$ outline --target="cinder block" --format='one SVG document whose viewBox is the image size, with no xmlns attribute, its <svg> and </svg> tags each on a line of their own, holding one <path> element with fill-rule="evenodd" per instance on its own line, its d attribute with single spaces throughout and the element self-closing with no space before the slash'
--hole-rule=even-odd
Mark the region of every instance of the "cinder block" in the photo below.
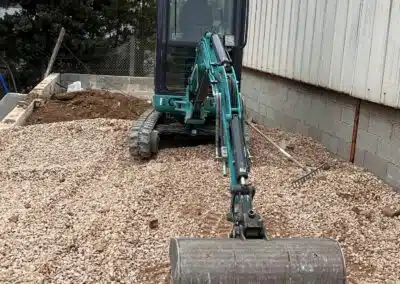
<svg viewBox="0 0 400 284">
<path fill-rule="evenodd" d="M 361 106 L 360 112 L 359 116 L 358 129 L 366 130 L 366 131 L 368 130 L 370 114 L 369 110 L 362 105 Z"/>
<path fill-rule="evenodd" d="M 363 100 L 362 106 L 366 109 L 371 113 L 371 117 L 373 115 L 383 116 L 389 121 L 393 123 L 400 123 L 400 121 L 399 110 L 397 109 L 382 105 L 370 102 L 364 102 Z"/>
<path fill-rule="evenodd" d="M 336 122 L 335 125 L 336 130 L 335 135 L 336 136 L 346 141 L 347 142 L 351 142 L 352 140 L 353 131 L 353 127 L 350 125 L 344 122 Z"/>
<path fill-rule="evenodd" d="M 389 139 L 391 135 L 393 124 L 382 116 L 375 115 L 371 115 L 370 118 L 369 123 L 368 132 L 372 133 L 383 138 L 387 138 Z"/>
<path fill-rule="evenodd" d="M 312 95 L 306 93 L 300 92 L 298 94 L 298 101 L 294 107 L 293 115 L 291 115 L 295 118 L 297 118 L 304 123 L 307 116 L 311 109 Z"/>
<path fill-rule="evenodd" d="M 263 124 L 263 116 L 261 115 L 256 111 L 254 114 L 254 116 L 252 118 L 255 123 L 259 124 Z"/>
<path fill-rule="evenodd" d="M 356 100 L 356 99 L 351 96 L 347 94 L 341 93 L 331 90 L 324 90 L 323 93 L 325 97 L 326 97 L 328 101 L 334 102 L 340 105 L 340 107 L 346 107 L 350 108 L 355 106 L 357 101 Z"/>
<path fill-rule="evenodd" d="M 279 123 L 275 120 L 268 119 L 266 116 L 264 116 L 262 121 L 264 126 L 271 128 L 278 128 L 280 127 Z"/>
<path fill-rule="evenodd" d="M 323 132 L 322 135 L 322 144 L 332 153 L 336 154 L 338 153 L 338 149 L 339 139 L 336 137 L 332 136 L 329 134 L 325 132 Z"/>
<path fill-rule="evenodd" d="M 350 125 L 353 125 L 354 123 L 355 109 L 353 108 L 344 107 L 340 110 L 342 110 L 341 115 L 341 121 L 342 121 Z"/>
<path fill-rule="evenodd" d="M 362 149 L 356 148 L 355 157 L 354 161 L 355 165 L 363 167 L 364 166 L 365 156 L 366 151 Z"/>
<path fill-rule="evenodd" d="M 383 159 L 375 154 L 371 153 L 368 151 L 366 151 L 365 154 L 364 167 L 369 170 L 380 178 L 385 179 L 387 178 L 387 174 L 388 166 L 389 162 L 387 160 Z"/>
<path fill-rule="evenodd" d="M 379 140 L 378 138 L 377 155 L 379 156 L 390 161 L 394 161 L 392 160 L 397 158 L 396 157 L 392 157 L 392 149 L 391 142 L 387 140 L 380 138 Z"/>
<path fill-rule="evenodd" d="M 324 114 L 326 106 L 325 107 L 326 101 L 320 97 L 317 97 L 312 100 L 311 105 L 310 111 L 306 114 L 305 121 L 308 125 L 318 126 L 320 120 L 323 119 L 327 119 Z"/>
<path fill-rule="evenodd" d="M 254 101 L 258 101 L 259 97 L 259 91 L 253 88 L 245 88 L 242 90 L 242 94 L 244 98 L 246 98 L 250 99 Z"/>
<path fill-rule="evenodd" d="M 304 124 L 302 121 L 298 121 L 296 127 L 295 131 L 298 133 L 303 134 L 301 135 L 308 136 L 309 134 L 309 126 Z"/>
<path fill-rule="evenodd" d="M 326 109 L 325 114 L 326 116 L 331 118 L 332 120 L 339 121 L 341 120 L 342 116 L 343 107 L 339 104 L 335 102 L 329 101 L 327 99 L 326 105 Z"/>
<path fill-rule="evenodd" d="M 279 120 L 276 110 L 271 107 L 267 106 L 266 109 L 266 118 L 270 120 L 277 121 L 278 125 L 279 124 Z"/>
<path fill-rule="evenodd" d="M 399 140 L 395 140 L 391 141 L 386 139 L 378 139 L 377 155 L 391 162 L 396 164 L 400 164 L 400 142 Z"/>
<path fill-rule="evenodd" d="M 332 119 L 328 116 L 322 115 L 318 121 L 318 128 L 319 128 L 325 132 L 326 132 L 332 135 L 336 135 L 337 129 L 338 129 L 338 125 L 340 122 L 340 120 L 338 121 Z"/>
<path fill-rule="evenodd" d="M 79 80 L 79 74 L 69 73 L 64 73 L 60 75 L 61 85 L 67 87 L 67 85 Z"/>
<path fill-rule="evenodd" d="M 246 108 L 246 115 L 247 119 L 256 119 L 256 117 L 258 114 L 257 112 L 249 108 Z"/>
<path fill-rule="evenodd" d="M 393 141 L 399 140 L 400 142 L 400 124 L 394 124 L 393 127 L 392 134 L 390 139 Z"/>
<path fill-rule="evenodd" d="M 297 119 L 295 119 L 287 115 L 283 114 L 281 115 L 280 116 L 280 126 L 284 129 L 291 132 L 295 132 L 297 124 L 300 121 Z"/>
<path fill-rule="evenodd" d="M 318 128 L 314 126 L 310 125 L 308 131 L 309 136 L 313 138 L 313 139 L 317 141 L 321 141 L 322 137 L 322 131 Z"/>
<path fill-rule="evenodd" d="M 244 97 L 244 102 L 246 106 L 247 107 L 255 111 L 258 111 L 259 109 L 259 107 L 258 102 L 253 100 L 248 97 Z"/>
<path fill-rule="evenodd" d="M 301 99 L 299 92 L 295 89 L 289 89 L 288 92 L 287 96 L 287 100 L 283 102 L 282 107 L 283 113 L 284 113 L 292 117 L 295 110 L 296 105 L 298 105 Z"/>
<path fill-rule="evenodd" d="M 262 80 L 261 79 L 262 85 L 261 83 L 261 88 L 263 91 L 264 92 L 273 95 L 278 95 L 282 96 L 283 95 L 287 95 L 288 89 L 289 91 L 289 86 L 288 84 L 284 84 L 278 80 L 274 77 L 269 76 Z"/>
<path fill-rule="evenodd" d="M 261 116 L 266 116 L 267 110 L 267 106 L 263 104 L 259 104 L 259 109 L 258 111 Z"/>
<path fill-rule="evenodd" d="M 108 86 L 106 87 L 110 88 L 109 83 L 107 85 L 105 84 L 105 80 L 97 80 L 99 79 L 95 76 L 91 76 L 86 74 L 80 74 L 79 78 L 77 79 L 80 81 L 83 88 L 91 88 L 91 85 L 95 85 L 98 89 Z"/>
<path fill-rule="evenodd" d="M 338 146 L 338 156 L 339 156 L 343 159 L 347 161 L 349 161 L 350 157 L 351 149 L 351 143 L 344 141 L 346 140 L 339 139 Z"/>
<path fill-rule="evenodd" d="M 377 152 L 378 144 L 378 136 L 361 129 L 358 130 L 357 143 L 357 147 L 361 149 L 369 151 L 369 152 L 374 154 Z"/>
<path fill-rule="evenodd" d="M 261 92 L 258 97 L 258 99 L 259 103 L 264 105 L 266 106 L 275 107 L 274 98 L 273 100 L 273 95 L 268 94 L 263 92 Z"/>
<path fill-rule="evenodd" d="M 352 108 L 357 104 L 358 99 L 355 98 L 347 94 L 331 91 L 329 92 L 333 95 L 332 93 L 335 93 L 336 101 L 338 103 L 343 107 Z"/>
<path fill-rule="evenodd" d="M 388 166 L 386 179 L 389 184 L 398 189 L 400 188 L 400 167 L 392 163 L 389 163 Z"/>
<path fill-rule="evenodd" d="M 271 106 L 278 110 L 282 110 L 284 106 L 284 102 L 287 100 L 288 92 L 288 87 L 282 86 L 279 85 L 274 82 L 270 82 L 270 86 L 265 89 L 260 90 L 259 101 L 259 102 L 264 104 L 265 105 Z"/>
</svg>

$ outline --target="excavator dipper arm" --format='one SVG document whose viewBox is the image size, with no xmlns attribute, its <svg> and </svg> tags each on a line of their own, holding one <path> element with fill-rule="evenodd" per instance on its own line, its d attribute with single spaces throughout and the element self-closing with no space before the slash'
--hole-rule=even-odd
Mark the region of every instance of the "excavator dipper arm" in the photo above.
<svg viewBox="0 0 400 284">
<path fill-rule="evenodd" d="M 256 189 L 247 183 L 250 171 L 249 151 L 245 141 L 244 128 L 244 106 L 232 64 L 223 44 L 218 35 L 213 33 L 206 33 L 198 44 L 196 59 L 186 92 L 186 122 L 201 123 L 208 115 L 202 107 L 208 100 L 212 100 L 216 110 L 215 116 L 216 156 L 222 161 L 224 174 L 229 173 L 230 181 L 231 202 L 229 220 L 234 224 L 228 239 L 201 239 L 173 238 L 170 242 L 170 250 L 171 274 L 173 283 L 345 283 L 346 279 L 345 267 L 343 254 L 338 242 L 328 239 L 296 238 L 268 240 L 262 218 L 253 210 L 253 200 Z M 212 90 L 212 96 L 209 96 L 209 85 Z"/>
</svg>

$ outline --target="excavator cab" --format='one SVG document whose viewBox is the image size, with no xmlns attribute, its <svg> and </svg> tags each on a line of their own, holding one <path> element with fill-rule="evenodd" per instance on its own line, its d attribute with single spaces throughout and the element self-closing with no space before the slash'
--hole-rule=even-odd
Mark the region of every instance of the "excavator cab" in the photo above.
<svg viewBox="0 0 400 284">
<path fill-rule="evenodd" d="M 187 84 L 196 55 L 196 47 L 203 35 L 207 32 L 213 32 L 218 33 L 229 54 L 236 72 L 236 77 L 240 83 L 243 52 L 243 49 L 246 44 L 249 0 L 157 0 L 157 27 L 155 85 L 155 96 L 184 96 Z M 161 111 L 173 111 L 164 109 Z"/>
</svg>

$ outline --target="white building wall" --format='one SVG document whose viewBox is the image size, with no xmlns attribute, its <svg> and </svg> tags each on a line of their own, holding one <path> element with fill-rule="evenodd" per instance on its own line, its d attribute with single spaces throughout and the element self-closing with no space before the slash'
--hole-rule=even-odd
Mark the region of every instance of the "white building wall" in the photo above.
<svg viewBox="0 0 400 284">
<path fill-rule="evenodd" d="M 292 79 L 328 88 L 349 94 L 355 97 L 390 106 L 400 108 L 400 0 L 250 0 L 248 44 L 245 49 L 244 66 Z"/>
</svg>

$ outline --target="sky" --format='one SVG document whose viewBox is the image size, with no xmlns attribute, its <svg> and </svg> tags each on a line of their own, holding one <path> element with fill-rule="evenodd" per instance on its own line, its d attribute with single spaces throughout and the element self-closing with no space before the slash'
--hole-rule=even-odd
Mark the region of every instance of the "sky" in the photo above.
<svg viewBox="0 0 400 284">
<path fill-rule="evenodd" d="M 4 14 L 12 14 L 16 12 L 21 9 L 18 7 L 13 7 L 9 8 L 5 9 L 7 8 L 1 8 L 0 6 L 0 18 L 2 18 L 6 15 Z"/>
</svg>

